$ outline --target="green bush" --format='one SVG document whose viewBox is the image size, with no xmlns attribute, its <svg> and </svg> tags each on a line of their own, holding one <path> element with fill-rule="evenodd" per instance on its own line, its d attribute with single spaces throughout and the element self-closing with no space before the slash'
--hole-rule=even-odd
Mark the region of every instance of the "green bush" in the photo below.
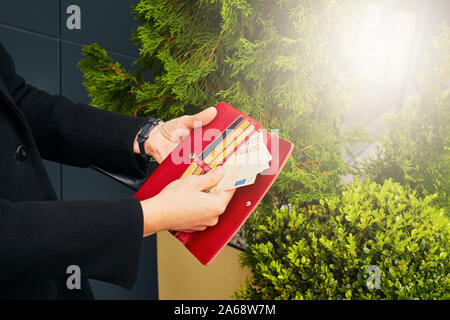
<svg viewBox="0 0 450 320">
<path fill-rule="evenodd" d="M 242 254 L 242 263 L 251 269 L 253 275 L 236 294 L 236 298 L 245 299 L 450 299 L 449 238 L 449 221 L 442 210 L 431 205 L 434 196 L 428 196 L 422 199 L 407 191 L 397 183 L 386 181 L 382 186 L 370 181 L 363 183 L 356 181 L 347 188 L 340 197 L 336 197 L 296 210 L 277 210 L 265 217 L 265 223 L 259 223 L 250 240 L 250 249 Z M 379 268 L 381 282 L 379 289 L 373 287 L 376 270 L 370 268 Z"/>
</svg>

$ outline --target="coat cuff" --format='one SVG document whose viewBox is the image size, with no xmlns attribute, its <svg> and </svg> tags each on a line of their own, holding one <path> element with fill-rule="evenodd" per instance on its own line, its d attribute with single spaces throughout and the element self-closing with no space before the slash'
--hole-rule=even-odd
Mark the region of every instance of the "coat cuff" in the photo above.
<svg viewBox="0 0 450 320">
<path fill-rule="evenodd" d="M 106 221 L 103 226 L 103 230 L 100 234 L 107 234 L 111 245 L 105 252 L 105 266 L 110 266 L 106 272 L 102 272 L 98 279 L 119 285 L 127 289 L 132 289 L 136 281 L 138 272 L 143 238 L 143 213 L 141 203 L 135 198 L 120 200 L 115 203 L 116 207 L 112 216 L 108 214 L 104 217 Z M 90 278 L 95 279 L 97 275 L 93 274 Z"/>
<path fill-rule="evenodd" d="M 144 125 L 147 120 L 146 118 L 132 118 L 134 126 L 131 127 L 122 144 L 128 146 L 126 151 L 122 153 L 123 157 L 123 161 L 122 168 L 126 168 L 135 174 L 124 174 L 119 172 L 107 170 L 96 166 L 90 166 L 95 170 L 121 183 L 135 191 L 139 190 L 139 189 L 156 169 L 160 165 L 152 159 L 150 162 L 144 158 L 139 154 L 134 154 L 134 144 L 135 138 L 140 130 Z"/>
<path fill-rule="evenodd" d="M 138 133 L 146 123 L 147 119 L 139 117 L 133 118 L 134 117 L 123 116 L 129 121 L 129 127 L 127 131 L 127 134 L 124 138 L 123 145 L 127 146 L 126 157 L 126 164 L 123 166 L 129 168 L 134 173 L 136 173 L 132 176 L 142 178 L 148 178 L 148 163 L 145 161 L 143 161 L 140 155 L 134 153 L 134 142 L 136 137 Z"/>
</svg>

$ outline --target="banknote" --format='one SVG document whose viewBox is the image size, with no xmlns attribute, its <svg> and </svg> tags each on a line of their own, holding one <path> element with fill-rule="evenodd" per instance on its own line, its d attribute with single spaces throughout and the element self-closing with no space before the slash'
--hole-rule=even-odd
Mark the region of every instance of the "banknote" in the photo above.
<svg viewBox="0 0 450 320">
<path fill-rule="evenodd" d="M 270 167 L 269 163 L 273 159 L 265 144 L 262 131 L 255 134 L 248 140 L 229 157 L 223 165 L 225 173 L 221 182 L 213 189 L 210 191 L 228 190 L 249 185 L 254 183 L 258 174 L 259 174 Z"/>
</svg>

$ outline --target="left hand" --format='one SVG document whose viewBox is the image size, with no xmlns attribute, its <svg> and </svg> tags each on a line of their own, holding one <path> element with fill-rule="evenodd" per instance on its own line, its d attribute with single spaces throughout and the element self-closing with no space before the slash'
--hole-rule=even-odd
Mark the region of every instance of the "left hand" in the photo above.
<svg viewBox="0 0 450 320">
<path fill-rule="evenodd" d="M 217 116 L 217 111 L 215 107 L 210 107 L 195 115 L 189 116 L 186 115 L 160 124 L 153 128 L 150 133 L 145 145 L 146 154 L 150 156 L 160 163 L 165 159 L 184 138 L 195 128 L 204 126 L 210 123 Z M 140 154 L 140 151 L 136 136 L 134 143 L 134 153 Z"/>
</svg>

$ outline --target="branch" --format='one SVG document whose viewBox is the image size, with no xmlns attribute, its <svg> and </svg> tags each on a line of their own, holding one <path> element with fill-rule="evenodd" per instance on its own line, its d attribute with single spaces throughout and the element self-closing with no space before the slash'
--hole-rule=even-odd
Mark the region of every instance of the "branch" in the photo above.
<svg viewBox="0 0 450 320">
<path fill-rule="evenodd" d="M 210 62 L 211 61 L 215 51 L 219 45 L 221 41 L 221 38 L 219 38 L 219 39 L 214 46 L 209 56 L 208 61 L 207 60 L 206 66 L 208 66 Z"/>
</svg>

